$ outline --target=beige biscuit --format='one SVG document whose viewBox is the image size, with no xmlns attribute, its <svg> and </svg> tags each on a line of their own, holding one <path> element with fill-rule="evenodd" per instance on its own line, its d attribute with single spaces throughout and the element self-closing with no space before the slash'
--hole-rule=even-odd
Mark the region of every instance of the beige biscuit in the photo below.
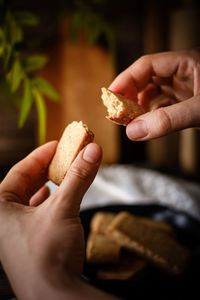
<svg viewBox="0 0 200 300">
<path fill-rule="evenodd" d="M 117 214 L 108 212 L 100 211 L 96 213 L 95 213 L 92 218 L 91 220 L 90 227 L 91 232 L 96 233 L 101 233 L 101 234 L 105 233 L 106 230 L 108 226 L 115 216 Z"/>
<path fill-rule="evenodd" d="M 96 276 L 97 276 L 97 279 L 102 280 L 136 280 L 140 278 L 143 276 L 147 268 L 147 262 L 138 257 L 134 254 L 126 251 L 123 251 L 118 262 L 115 264 L 103 266 L 98 268 Z"/>
<path fill-rule="evenodd" d="M 60 185 L 71 165 L 74 160 L 82 148 L 83 148 L 89 143 L 93 141 L 94 135 L 82 121 L 78 122 L 74 121 L 68 125 L 65 129 L 59 142 L 57 147 L 56 152 L 49 166 L 48 174 L 48 178 L 58 185 Z"/>
<path fill-rule="evenodd" d="M 109 116 L 105 117 L 117 124 L 127 126 L 129 122 L 138 116 L 145 113 L 144 109 L 134 101 L 127 98 L 119 94 L 113 92 L 106 88 L 102 88 L 102 95 L 101 97 L 103 101 L 103 103 L 107 108 L 108 115 Z"/>
<path fill-rule="evenodd" d="M 107 229 L 106 234 L 121 246 L 126 248 L 141 256 L 143 258 L 150 262 L 155 266 L 168 273 L 172 275 L 183 273 L 186 269 L 190 260 L 190 251 L 186 249 L 179 243 L 175 240 L 173 236 L 169 235 L 168 233 L 153 227 L 146 223 L 138 221 L 138 218 L 127 212 L 121 212 L 116 216 L 110 224 Z"/>
<path fill-rule="evenodd" d="M 134 215 L 134 218 L 136 218 L 138 223 L 139 222 L 140 222 L 144 224 L 148 225 L 148 227 L 150 227 L 154 229 L 163 231 L 175 237 L 176 235 L 176 233 L 172 226 L 171 226 L 168 224 L 162 221 L 160 221 L 148 218 L 143 217 L 139 217 Z"/>
<path fill-rule="evenodd" d="M 95 264 L 102 264 L 115 263 L 118 261 L 120 254 L 120 249 L 121 247 L 111 239 L 105 235 L 99 234 L 90 234 L 88 238 L 86 250 L 86 259 L 88 263 Z"/>
<path fill-rule="evenodd" d="M 100 211 L 98 211 L 98 212 L 94 214 L 91 220 L 90 227 L 91 232 L 98 233 L 105 233 L 106 230 L 111 221 L 112 221 L 117 214 L 112 212 Z M 135 216 L 133 217 L 137 218 L 137 222 L 141 222 L 148 225 L 149 226 L 158 230 L 161 230 L 174 236 L 176 235 L 175 231 L 174 231 L 173 227 L 166 223 L 165 222 L 152 219 L 143 217 L 139 217 Z"/>
</svg>

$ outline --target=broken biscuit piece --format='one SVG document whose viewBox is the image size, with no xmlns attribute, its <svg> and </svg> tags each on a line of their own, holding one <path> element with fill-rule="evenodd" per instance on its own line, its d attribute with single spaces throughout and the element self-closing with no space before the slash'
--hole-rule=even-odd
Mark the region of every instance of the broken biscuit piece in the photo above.
<svg viewBox="0 0 200 300">
<path fill-rule="evenodd" d="M 81 122 L 74 121 L 68 125 L 65 129 L 59 142 L 57 147 L 56 152 L 49 166 L 48 173 L 48 179 L 53 181 L 55 184 L 60 185 L 71 165 L 74 160 L 80 151 L 88 144 L 94 140 L 94 134 L 89 129 L 85 123 Z"/>
<path fill-rule="evenodd" d="M 110 238 L 121 246 L 139 255 L 144 259 L 148 261 L 156 267 L 162 270 L 171 275 L 181 274 L 187 269 L 190 259 L 191 255 L 190 251 L 182 246 L 174 237 L 167 233 L 162 230 L 158 230 L 147 223 L 141 222 L 138 218 L 127 212 L 121 212 L 115 217 L 108 227 L 106 233 Z"/>
<path fill-rule="evenodd" d="M 106 88 L 102 88 L 102 95 L 101 97 L 103 101 L 103 103 L 107 108 L 108 115 L 106 118 L 112 121 L 117 124 L 127 126 L 132 120 L 140 115 L 145 113 L 144 109 L 137 103 L 119 94 L 113 92 Z"/>
</svg>

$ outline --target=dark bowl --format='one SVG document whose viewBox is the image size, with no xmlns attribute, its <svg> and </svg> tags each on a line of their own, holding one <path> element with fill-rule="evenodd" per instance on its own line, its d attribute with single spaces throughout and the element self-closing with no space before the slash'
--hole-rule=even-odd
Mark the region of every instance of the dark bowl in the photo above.
<svg viewBox="0 0 200 300">
<path fill-rule="evenodd" d="M 177 231 L 177 238 L 181 244 L 190 249 L 192 253 L 192 260 L 189 269 L 183 274 L 172 277 L 168 277 L 157 270 L 150 268 L 146 275 L 140 279 L 136 280 L 128 280 L 124 281 L 116 280 L 97 280 L 95 275 L 96 271 L 96 268 L 85 263 L 82 277 L 85 281 L 94 286 L 124 299 L 148 299 L 152 297 L 152 299 L 177 299 L 196 299 L 195 295 L 199 295 L 200 275 L 200 222 L 185 213 L 163 206 L 157 205 L 110 205 L 112 206 L 107 206 L 89 209 L 81 211 L 80 215 L 85 233 L 85 240 L 88 237 L 91 218 L 98 211 L 108 211 L 112 212 L 127 211 L 136 215 L 164 221 L 172 226 Z"/>
</svg>

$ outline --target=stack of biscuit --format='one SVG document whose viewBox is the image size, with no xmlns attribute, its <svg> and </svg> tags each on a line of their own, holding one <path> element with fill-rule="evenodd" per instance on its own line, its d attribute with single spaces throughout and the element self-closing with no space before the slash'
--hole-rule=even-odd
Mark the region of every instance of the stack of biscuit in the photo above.
<svg viewBox="0 0 200 300">
<path fill-rule="evenodd" d="M 86 250 L 86 259 L 88 264 L 92 264 L 97 266 L 97 273 L 96 275 L 98 279 L 112 279 L 123 280 L 140 278 L 147 268 L 150 265 L 169 275 L 177 275 L 185 272 L 189 264 L 191 255 L 189 250 L 182 246 L 177 239 L 175 231 L 169 224 L 147 218 L 136 216 L 128 212 L 124 211 L 117 213 L 113 213 L 100 211 L 94 214 L 90 226 L 90 232 L 88 238 Z"/>
</svg>

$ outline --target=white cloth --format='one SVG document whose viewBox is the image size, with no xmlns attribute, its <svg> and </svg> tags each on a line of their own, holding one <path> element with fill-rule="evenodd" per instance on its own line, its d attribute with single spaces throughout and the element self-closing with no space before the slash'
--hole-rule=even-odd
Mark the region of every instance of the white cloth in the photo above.
<svg viewBox="0 0 200 300">
<path fill-rule="evenodd" d="M 84 209 L 114 204 L 161 204 L 186 213 L 200 220 L 200 184 L 195 183 L 185 180 L 163 174 L 159 172 L 143 168 L 139 168 L 131 165 L 113 165 L 109 166 L 102 166 L 99 171 L 93 183 L 85 195 L 81 205 L 81 209 Z M 51 181 L 48 184 L 52 193 L 57 187 Z"/>
</svg>

